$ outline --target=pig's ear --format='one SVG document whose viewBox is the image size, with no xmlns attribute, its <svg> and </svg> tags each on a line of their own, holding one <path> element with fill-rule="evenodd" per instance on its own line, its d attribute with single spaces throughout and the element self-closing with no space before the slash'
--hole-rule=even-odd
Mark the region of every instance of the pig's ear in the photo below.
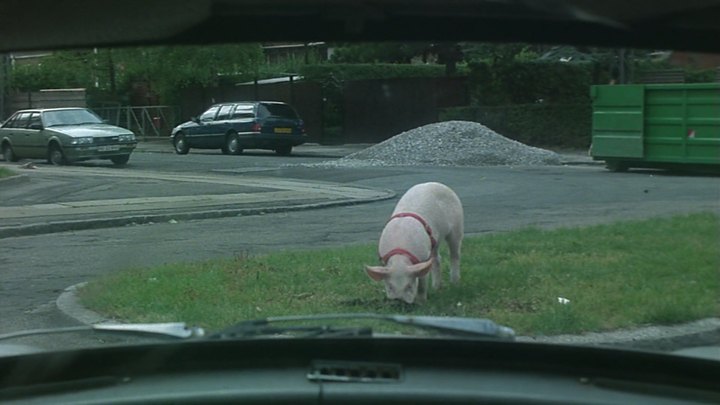
<svg viewBox="0 0 720 405">
<path fill-rule="evenodd" d="M 414 277 L 422 277 L 426 275 L 431 270 L 433 262 L 433 258 L 430 258 L 428 261 L 422 262 L 416 264 L 408 267 L 407 271 Z"/>
<path fill-rule="evenodd" d="M 381 281 L 385 279 L 388 275 L 389 271 L 386 267 L 378 266 L 367 266 L 366 264 L 365 269 L 370 278 L 376 281 Z"/>
</svg>

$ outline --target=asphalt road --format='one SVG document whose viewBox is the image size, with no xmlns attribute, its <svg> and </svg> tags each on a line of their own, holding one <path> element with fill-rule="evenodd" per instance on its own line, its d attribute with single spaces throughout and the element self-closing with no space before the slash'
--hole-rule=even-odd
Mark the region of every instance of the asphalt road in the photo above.
<svg viewBox="0 0 720 405">
<path fill-rule="evenodd" d="M 675 174 L 653 171 L 636 171 L 623 174 L 611 173 L 596 165 L 544 167 L 319 169 L 300 167 L 278 167 L 283 164 L 313 162 L 326 159 L 315 155 L 280 157 L 270 153 L 236 156 L 193 152 L 185 157 L 162 153 L 136 153 L 125 170 L 132 172 L 153 171 L 237 176 L 246 173 L 263 176 L 329 181 L 392 190 L 400 194 L 412 185 L 423 181 L 441 181 L 456 190 L 466 209 L 466 234 L 501 232 L 525 226 L 555 227 L 581 225 L 698 211 L 720 211 L 720 181 L 717 177 Z M 396 200 L 392 199 L 368 204 L 273 214 L 152 224 L 9 238 L 3 239 L 0 248 L 0 333 L 29 329 L 75 325 L 74 321 L 60 314 L 53 303 L 65 287 L 105 274 L 132 267 L 182 261 L 195 261 L 246 253 L 266 252 L 287 249 L 308 249 L 349 244 L 375 242 Z M 55 348 L 97 343 L 100 339 L 69 336 L 28 339 L 21 342 Z M 79 176 L 64 179 L 79 191 L 102 187 L 96 180 Z M 134 195 L 164 195 L 165 190 L 139 185 L 130 192 Z M 34 197 L 13 195 L 13 199 L 31 201 Z M 199 191 L 188 184 L 188 194 Z M 347 271 L 361 271 L 361 262 L 357 268 Z"/>
</svg>

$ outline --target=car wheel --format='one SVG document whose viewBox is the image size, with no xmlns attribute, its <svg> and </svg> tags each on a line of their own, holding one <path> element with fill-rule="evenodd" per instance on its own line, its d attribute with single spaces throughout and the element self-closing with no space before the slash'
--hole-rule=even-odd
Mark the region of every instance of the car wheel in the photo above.
<svg viewBox="0 0 720 405">
<path fill-rule="evenodd" d="M 174 140 L 173 139 L 175 152 L 178 154 L 183 155 L 188 153 L 190 148 L 189 147 L 187 140 L 184 134 L 181 134 L 183 133 L 175 135 Z"/>
<path fill-rule="evenodd" d="M 7 144 L 2 149 L 2 154 L 6 162 L 16 162 L 18 159 L 11 145 Z"/>
<path fill-rule="evenodd" d="M 291 154 L 292 148 L 292 146 L 281 146 L 276 149 L 276 153 L 279 155 L 283 156 L 287 156 Z"/>
<path fill-rule="evenodd" d="M 116 165 L 124 165 L 129 161 L 130 155 L 123 155 L 119 156 L 114 156 L 109 159 Z"/>
<path fill-rule="evenodd" d="M 49 148 L 48 155 L 48 163 L 55 165 L 63 165 L 67 163 L 65 156 L 62 151 L 60 147 L 56 144 L 52 144 Z"/>
<path fill-rule="evenodd" d="M 240 141 L 237 133 L 230 133 L 226 138 L 225 148 L 227 154 L 237 155 L 242 153 L 244 151 L 240 145 Z"/>
</svg>

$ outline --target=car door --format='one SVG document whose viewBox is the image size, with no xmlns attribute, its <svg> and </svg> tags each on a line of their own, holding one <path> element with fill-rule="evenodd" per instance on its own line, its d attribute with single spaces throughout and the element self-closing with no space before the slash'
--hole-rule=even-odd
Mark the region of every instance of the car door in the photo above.
<svg viewBox="0 0 720 405">
<path fill-rule="evenodd" d="M 235 105 L 233 104 L 228 104 L 221 106 L 215 119 L 214 130 L 218 138 L 219 146 L 222 147 L 225 143 L 225 136 L 232 128 L 230 120 L 232 111 Z"/>
<path fill-rule="evenodd" d="M 15 154 L 20 158 L 32 158 L 32 143 L 30 135 L 26 130 L 31 114 L 30 112 L 19 112 L 12 120 L 8 122 L 9 126 L 8 130 L 9 132 L 9 137 Z"/>
<path fill-rule="evenodd" d="M 249 103 L 240 103 L 235 105 L 230 118 L 230 127 L 235 131 L 239 133 L 250 131 L 252 125 L 255 121 L 255 104 Z"/>
<path fill-rule="evenodd" d="M 47 154 L 47 138 L 44 134 L 40 113 L 38 112 L 31 112 L 28 122 L 27 127 L 19 129 L 27 142 L 27 152 L 29 158 L 45 158 Z"/>
<path fill-rule="evenodd" d="M 215 118 L 221 106 L 217 105 L 211 107 L 199 116 L 197 121 L 198 125 L 190 135 L 191 145 L 202 148 L 210 148 L 221 147 L 217 142 L 217 131 Z"/>
<path fill-rule="evenodd" d="M 8 140 L 10 144 L 13 148 L 14 153 L 17 154 L 17 152 L 14 148 L 15 144 L 15 130 L 14 125 L 17 118 L 19 114 L 16 113 L 5 121 L 0 128 L 0 142 L 3 142 L 3 140 Z"/>
</svg>

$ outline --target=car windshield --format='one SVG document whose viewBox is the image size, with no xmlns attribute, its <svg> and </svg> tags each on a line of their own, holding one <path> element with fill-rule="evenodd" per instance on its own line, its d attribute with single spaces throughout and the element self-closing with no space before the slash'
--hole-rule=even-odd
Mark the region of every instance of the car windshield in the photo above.
<svg viewBox="0 0 720 405">
<path fill-rule="evenodd" d="M 63 110 L 47 111 L 43 112 L 42 117 L 46 127 L 75 125 L 92 124 L 102 123 L 102 120 L 98 116 L 87 110 L 83 109 L 69 109 L 67 110 Z"/>
<path fill-rule="evenodd" d="M 604 344 L 665 350 L 680 349 L 719 315 L 720 277 L 720 148 L 720 55 L 665 48 L 624 48 L 558 43 L 470 41 L 248 42 L 55 49 L 34 53 L 13 53 L 2 61 L 6 72 L 3 119 L 41 104 L 54 107 L 42 113 L 44 132 L 0 128 L 0 176 L 20 179 L 0 182 L 0 283 L 2 290 L 0 333 L 98 323 L 184 322 L 214 331 L 254 318 L 337 313 L 365 313 L 486 318 L 513 329 L 521 340 Z M 65 335 L 24 338 L 18 342 L 51 350 L 134 342 L 134 339 Z M 358 319 L 382 333 L 420 332 Z M 96 123 L 126 129 L 98 141 Z M 668 328 L 678 328 L 680 338 L 667 345 Z M 30 132 L 43 133 L 30 142 Z M 265 120 L 269 116 L 294 120 Z"/>
</svg>

